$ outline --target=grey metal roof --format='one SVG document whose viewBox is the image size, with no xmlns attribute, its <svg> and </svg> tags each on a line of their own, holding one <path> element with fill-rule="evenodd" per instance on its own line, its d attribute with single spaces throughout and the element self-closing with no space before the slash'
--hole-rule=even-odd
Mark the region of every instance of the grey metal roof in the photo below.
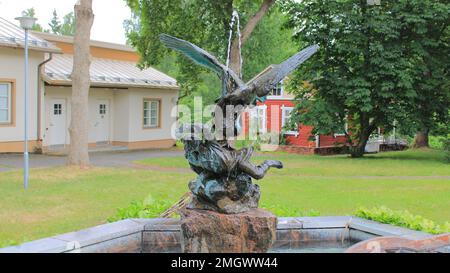
<svg viewBox="0 0 450 273">
<path fill-rule="evenodd" d="M 10 47 L 17 48 L 24 48 L 25 43 L 24 38 L 24 30 L 10 22 L 0 17 L 0 46 Z M 62 51 L 51 43 L 47 41 L 37 37 L 30 33 L 29 38 L 28 45 L 31 50 L 33 50 L 56 53 L 60 53 Z"/>
<path fill-rule="evenodd" d="M 178 87 L 175 79 L 153 68 L 149 68 L 142 70 L 138 68 L 134 62 L 123 61 L 99 58 L 92 58 L 91 61 L 90 73 L 92 86 L 123 87 L 152 87 L 178 89 Z M 73 55 L 64 54 L 62 55 L 54 55 L 52 60 L 45 65 L 45 70 L 43 78 L 47 83 L 57 85 L 71 85 L 71 74 L 73 66 Z"/>
</svg>

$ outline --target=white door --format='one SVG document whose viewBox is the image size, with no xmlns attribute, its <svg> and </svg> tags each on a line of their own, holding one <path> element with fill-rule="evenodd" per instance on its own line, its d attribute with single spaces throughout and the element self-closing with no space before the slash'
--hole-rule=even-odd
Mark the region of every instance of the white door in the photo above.
<svg viewBox="0 0 450 273">
<path fill-rule="evenodd" d="M 98 100 L 98 102 L 96 106 L 96 122 L 94 127 L 95 127 L 96 142 L 102 143 L 106 143 L 110 140 L 109 136 L 110 128 L 110 114 L 109 101 L 107 100 Z"/>
<path fill-rule="evenodd" d="M 64 145 L 66 142 L 66 134 L 67 130 L 66 125 L 66 101 L 63 99 L 52 99 L 50 105 L 50 124 L 49 128 L 50 134 L 50 141 L 51 145 Z"/>
</svg>

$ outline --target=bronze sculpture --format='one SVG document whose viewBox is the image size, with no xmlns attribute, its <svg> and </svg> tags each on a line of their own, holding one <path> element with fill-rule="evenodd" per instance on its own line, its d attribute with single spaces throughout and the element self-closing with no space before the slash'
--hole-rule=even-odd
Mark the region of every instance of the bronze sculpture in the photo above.
<svg viewBox="0 0 450 273">
<path fill-rule="evenodd" d="M 182 53 L 196 63 L 205 67 L 216 73 L 222 81 L 222 95 L 217 101 L 215 116 L 215 124 L 211 131 L 206 132 L 202 125 L 190 125 L 189 133 L 202 131 L 204 134 L 191 135 L 183 138 L 185 155 L 193 171 L 197 173 L 198 177 L 189 183 L 189 187 L 193 194 L 192 200 L 187 208 L 194 208 L 212 210 L 227 214 L 244 212 L 253 208 L 257 208 L 260 196 L 259 186 L 252 183 L 252 179 L 262 179 L 270 167 L 283 168 L 282 162 L 275 160 L 267 160 L 258 167 L 250 162 L 253 151 L 252 147 L 239 150 L 232 148 L 228 142 L 228 137 L 236 137 L 239 133 L 239 119 L 244 107 L 250 105 L 258 98 L 264 97 L 284 78 L 317 51 L 318 46 L 314 45 L 307 48 L 294 55 L 281 64 L 270 66 L 262 75 L 245 84 L 232 70 L 222 64 L 211 54 L 191 43 L 162 33 L 160 39 L 163 44 L 172 49 Z M 230 106 L 235 107 L 232 113 L 226 112 Z M 215 136 L 204 138 L 205 135 L 211 136 Z"/>
</svg>

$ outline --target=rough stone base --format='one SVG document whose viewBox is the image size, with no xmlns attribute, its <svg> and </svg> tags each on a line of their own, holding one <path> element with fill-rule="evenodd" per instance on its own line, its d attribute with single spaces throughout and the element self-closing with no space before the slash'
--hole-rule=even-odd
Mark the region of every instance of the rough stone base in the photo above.
<svg viewBox="0 0 450 273">
<path fill-rule="evenodd" d="M 277 217 L 271 213 L 261 209 L 253 209 L 244 213 L 234 214 L 223 214 L 212 211 L 191 209 L 187 209 L 182 212 L 181 223 L 181 241 L 182 251 L 187 253 L 266 253 L 275 241 L 276 237 Z"/>
</svg>

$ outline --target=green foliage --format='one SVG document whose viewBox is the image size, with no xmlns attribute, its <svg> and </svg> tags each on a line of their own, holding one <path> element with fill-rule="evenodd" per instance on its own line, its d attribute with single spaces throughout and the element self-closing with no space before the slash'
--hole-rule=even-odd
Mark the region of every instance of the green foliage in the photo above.
<svg viewBox="0 0 450 273">
<path fill-rule="evenodd" d="M 61 23 L 59 19 L 57 14 L 56 9 L 54 9 L 53 14 L 53 16 L 51 22 L 49 24 L 50 28 L 52 33 L 59 33 L 61 29 Z"/>
<path fill-rule="evenodd" d="M 74 36 L 76 27 L 75 16 L 73 12 L 70 12 L 63 17 L 63 22 L 60 29 L 59 33 L 55 33 L 57 34 L 70 36 Z"/>
<path fill-rule="evenodd" d="M 263 1 L 259 0 L 255 1 L 229 0 L 222 1 L 208 0 L 175 0 L 171 1 L 161 0 L 126 0 L 133 13 L 132 18 L 124 22 L 129 43 L 137 49 L 141 56 L 141 67 L 156 66 L 164 72 L 176 78 L 181 88 L 181 103 L 192 106 L 193 96 L 202 96 L 204 105 L 212 104 L 219 95 L 221 83 L 215 75 L 195 64 L 180 54 L 175 54 L 162 45 L 159 40 L 159 34 L 166 33 L 187 40 L 205 49 L 218 58 L 224 64 L 226 60 L 230 20 L 233 10 L 238 10 L 241 21 L 241 28 L 243 28 L 248 20 L 258 9 Z M 270 11 L 255 28 L 250 37 L 243 45 L 242 51 L 243 59 L 243 79 L 250 79 L 270 64 L 280 62 L 296 50 L 291 40 L 292 30 L 282 28 L 287 18 L 275 6 Z"/>
<path fill-rule="evenodd" d="M 134 201 L 130 203 L 130 205 L 124 208 L 119 208 L 114 216 L 108 218 L 107 221 L 109 222 L 113 222 L 130 218 L 158 218 L 161 213 L 162 213 L 170 207 L 173 204 L 167 200 L 155 199 L 150 195 L 144 200 L 140 202 Z"/>
<path fill-rule="evenodd" d="M 443 147 L 445 151 L 445 158 L 448 163 L 450 163 L 450 137 L 447 137 L 447 139 L 443 140 Z"/>
<path fill-rule="evenodd" d="M 6 247 L 19 245 L 21 243 L 16 242 L 18 241 L 10 240 L 4 240 L 0 241 L 0 248 L 2 248 Z"/>
<path fill-rule="evenodd" d="M 430 135 L 429 138 L 429 144 L 430 148 L 437 149 L 443 149 L 444 147 L 444 143 L 446 138 L 441 136 L 434 136 Z"/>
<path fill-rule="evenodd" d="M 44 29 L 41 25 L 37 24 L 34 25 L 32 30 L 42 32 L 52 33 L 54 34 L 61 35 L 74 36 L 76 27 L 75 22 L 75 17 L 73 12 L 66 14 L 63 18 L 63 22 L 61 23 L 59 18 L 55 9 L 54 8 L 52 16 L 53 15 L 51 22 L 49 24 L 50 29 Z M 34 8 L 30 8 L 23 11 L 21 15 L 26 16 L 35 17 L 35 12 Z"/>
<path fill-rule="evenodd" d="M 439 116 L 445 116 L 444 110 L 448 111 L 449 99 L 448 87 L 443 83 L 448 82 L 448 62 L 444 56 L 448 56 L 448 43 L 443 42 L 448 32 L 448 18 L 449 6 L 448 1 L 416 0 L 382 0 L 380 6 L 368 6 L 366 1 L 356 0 L 329 1 L 325 0 L 305 0 L 300 2 L 290 1 L 283 7 L 290 16 L 288 26 L 296 30 L 295 39 L 300 46 L 307 44 L 319 44 L 320 51 L 296 73 L 291 82 L 300 102 L 291 118 L 295 121 L 314 126 L 314 133 L 328 134 L 341 131 L 346 118 L 349 124 L 350 141 L 359 147 L 352 151 L 352 155 L 359 156 L 369 136 L 378 127 L 382 127 L 387 131 L 391 130 L 396 119 L 402 128 L 420 127 L 410 125 L 419 120 L 418 116 L 432 116 L 434 121 L 443 119 Z M 424 75 L 431 74 L 428 81 Z M 436 108 L 430 107 L 432 103 Z"/>
<path fill-rule="evenodd" d="M 390 224 L 428 233 L 435 234 L 439 234 L 446 233 L 450 232 L 450 222 L 446 222 L 441 225 L 439 225 L 432 221 L 424 218 L 420 216 L 413 215 L 407 211 L 395 211 L 385 207 L 381 206 L 382 207 L 376 207 L 371 209 L 363 208 L 358 209 L 355 213 L 356 216 L 369 220 L 373 220 L 381 223 Z"/>
</svg>

